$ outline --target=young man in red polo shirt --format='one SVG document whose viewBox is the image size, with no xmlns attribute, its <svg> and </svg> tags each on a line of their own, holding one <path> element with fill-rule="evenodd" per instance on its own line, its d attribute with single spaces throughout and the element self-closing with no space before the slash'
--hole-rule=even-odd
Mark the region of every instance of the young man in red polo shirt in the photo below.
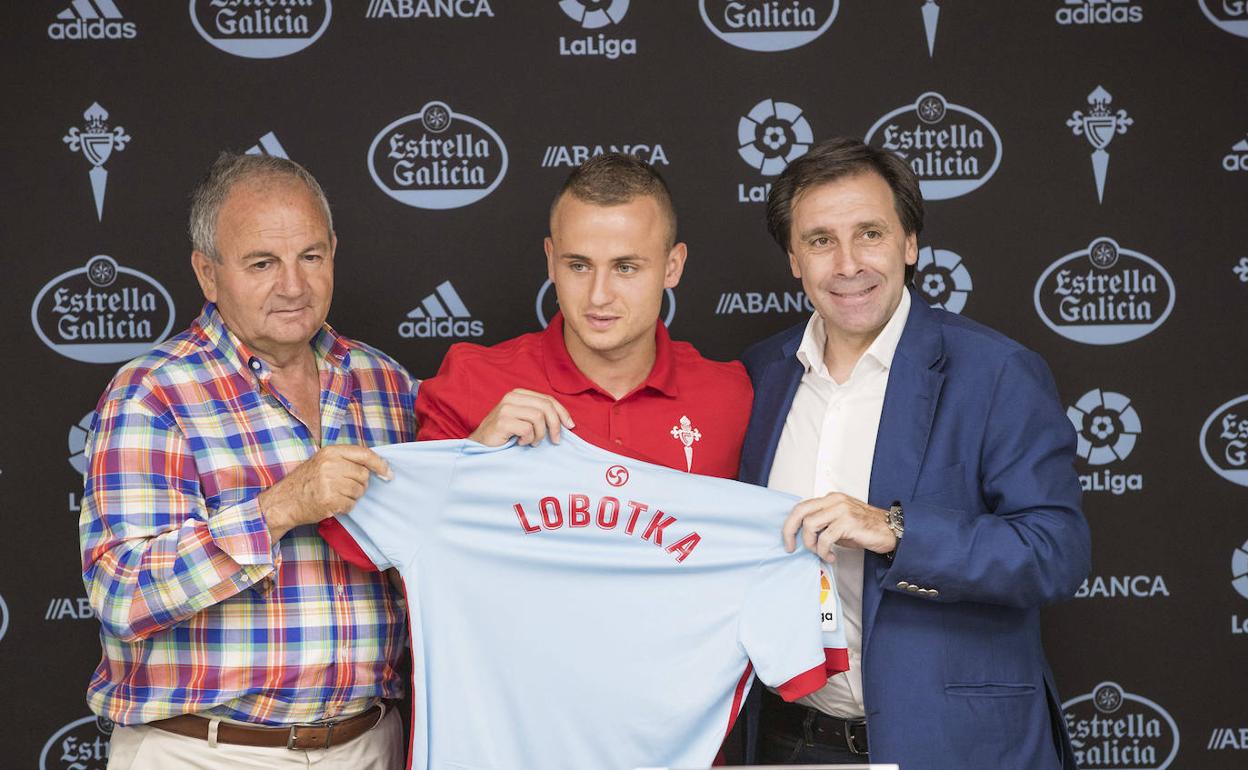
<svg viewBox="0 0 1248 770">
<path fill-rule="evenodd" d="M 666 183 L 650 165 L 625 154 L 606 154 L 588 160 L 569 175 L 551 209 L 549 235 L 544 242 L 548 271 L 561 307 L 545 331 L 523 335 L 490 347 L 462 343 L 451 346 L 436 377 L 423 381 L 416 402 L 419 440 L 468 437 L 492 447 L 517 436 L 522 445 L 559 437 L 561 428 L 575 428 L 579 436 L 604 448 L 693 473 L 735 478 L 752 399 L 752 387 L 741 364 L 707 361 L 688 343 L 672 341 L 659 317 L 664 291 L 679 284 L 687 256 L 686 244 L 676 242 L 676 216 Z"/>
</svg>

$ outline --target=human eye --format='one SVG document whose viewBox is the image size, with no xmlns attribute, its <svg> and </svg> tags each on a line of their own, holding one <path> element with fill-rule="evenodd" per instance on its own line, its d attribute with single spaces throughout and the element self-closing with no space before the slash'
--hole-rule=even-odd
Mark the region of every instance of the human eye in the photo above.
<svg viewBox="0 0 1248 770">
<path fill-rule="evenodd" d="M 816 236 L 810 239 L 809 243 L 810 247 L 818 249 L 826 248 L 829 245 L 831 241 L 829 237 L 820 235 L 822 236 Z"/>
<path fill-rule="evenodd" d="M 622 263 L 617 265 L 617 269 L 620 273 L 627 274 L 632 274 L 637 272 L 638 268 L 637 266 L 631 263 Z"/>
</svg>

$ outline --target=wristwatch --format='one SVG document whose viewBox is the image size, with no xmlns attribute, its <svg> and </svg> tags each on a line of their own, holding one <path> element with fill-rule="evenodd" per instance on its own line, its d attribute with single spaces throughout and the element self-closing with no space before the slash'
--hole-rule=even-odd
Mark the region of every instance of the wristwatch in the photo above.
<svg viewBox="0 0 1248 770">
<path fill-rule="evenodd" d="M 904 514 L 903 509 L 899 501 L 894 501 L 886 513 L 885 523 L 892 532 L 899 544 L 904 534 Z M 893 551 L 887 554 L 887 558 L 890 560 L 894 557 L 896 550 L 896 546 Z"/>
</svg>

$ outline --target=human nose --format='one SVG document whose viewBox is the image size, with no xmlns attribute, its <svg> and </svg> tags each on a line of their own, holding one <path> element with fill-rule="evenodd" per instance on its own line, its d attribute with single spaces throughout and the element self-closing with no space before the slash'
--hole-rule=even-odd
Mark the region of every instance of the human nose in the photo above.
<svg viewBox="0 0 1248 770">
<path fill-rule="evenodd" d="M 277 288 L 279 295 L 289 297 L 299 297 L 306 291 L 307 282 L 305 277 L 297 265 L 290 265 L 282 264 L 279 274 Z"/>
<path fill-rule="evenodd" d="M 611 275 L 609 271 L 596 271 L 593 276 L 590 291 L 589 299 L 591 304 L 595 306 L 604 306 L 610 303 L 613 295 L 610 283 Z"/>
</svg>

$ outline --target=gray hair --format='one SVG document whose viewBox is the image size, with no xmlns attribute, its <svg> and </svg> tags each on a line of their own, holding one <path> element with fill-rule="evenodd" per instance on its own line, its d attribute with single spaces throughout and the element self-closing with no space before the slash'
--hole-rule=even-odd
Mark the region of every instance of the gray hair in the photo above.
<svg viewBox="0 0 1248 770">
<path fill-rule="evenodd" d="M 215 241 L 220 208 L 234 186 L 244 181 L 273 179 L 282 177 L 300 182 L 312 193 L 319 203 L 326 222 L 329 234 L 333 235 L 333 226 L 329 203 L 319 183 L 305 168 L 289 159 L 260 154 L 240 154 L 226 151 L 220 153 L 207 174 L 192 193 L 188 227 L 188 233 L 194 250 L 202 252 L 218 263 L 222 260 Z"/>
</svg>

